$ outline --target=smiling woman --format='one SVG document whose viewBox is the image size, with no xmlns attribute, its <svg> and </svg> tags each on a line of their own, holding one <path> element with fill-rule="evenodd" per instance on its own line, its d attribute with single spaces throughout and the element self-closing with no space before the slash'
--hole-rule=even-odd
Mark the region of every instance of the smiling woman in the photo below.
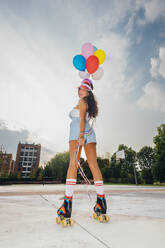
<svg viewBox="0 0 165 248">
<path fill-rule="evenodd" d="M 58 209 L 57 213 L 60 218 L 66 217 L 70 219 L 72 210 L 72 199 L 74 188 L 75 183 L 76 185 L 77 175 L 76 148 L 78 142 L 80 147 L 78 154 L 78 160 L 80 160 L 81 151 L 83 145 L 88 163 L 93 176 L 95 187 L 96 187 L 97 199 L 94 209 L 95 214 L 105 214 L 107 209 L 106 201 L 104 191 L 104 187 L 102 175 L 97 162 L 96 145 L 97 144 L 96 137 L 94 130 L 91 126 L 90 128 L 89 120 L 96 117 L 98 115 L 98 111 L 97 102 L 92 92 L 93 88 L 92 82 L 88 79 L 84 79 L 81 84 L 78 88 L 78 95 L 80 99 L 76 107 L 75 107 L 69 112 L 69 116 L 72 120 L 70 124 L 69 142 L 69 146 L 70 158 L 69 167 L 67 172 L 66 185 L 66 189 L 64 198 L 64 202 L 60 208 Z M 89 134 L 85 134 L 85 132 L 89 132 Z M 57 221 L 58 223 L 58 216 Z"/>
</svg>

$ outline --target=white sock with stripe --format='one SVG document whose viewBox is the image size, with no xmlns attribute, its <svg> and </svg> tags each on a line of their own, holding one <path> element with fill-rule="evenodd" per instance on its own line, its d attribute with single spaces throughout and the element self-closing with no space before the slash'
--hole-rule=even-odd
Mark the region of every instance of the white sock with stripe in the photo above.
<svg viewBox="0 0 165 248">
<path fill-rule="evenodd" d="M 76 184 L 76 179 L 66 179 L 65 193 L 65 197 L 68 198 L 72 198 L 74 189 L 74 185 Z"/>
<path fill-rule="evenodd" d="M 104 194 L 104 186 L 103 181 L 94 181 L 95 186 L 97 195 L 101 196 L 102 197 L 106 196 Z"/>
</svg>

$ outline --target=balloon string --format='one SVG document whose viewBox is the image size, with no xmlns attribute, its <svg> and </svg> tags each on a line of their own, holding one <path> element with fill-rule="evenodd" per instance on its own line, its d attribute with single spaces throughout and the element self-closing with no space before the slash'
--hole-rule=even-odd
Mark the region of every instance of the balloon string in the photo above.
<svg viewBox="0 0 165 248">
<path fill-rule="evenodd" d="M 82 168 L 78 158 L 79 149 L 80 147 L 79 143 L 77 144 L 76 145 L 76 158 L 78 166 L 77 168 L 78 168 L 82 177 L 87 185 L 91 184 L 90 180 L 88 179 L 83 170 L 83 168 Z M 94 119 L 91 126 L 91 127 L 88 131 L 84 131 L 84 133 L 88 136 L 91 134 L 94 121 Z M 88 191 L 88 195 L 91 201 L 92 201 L 91 197 Z"/>
</svg>

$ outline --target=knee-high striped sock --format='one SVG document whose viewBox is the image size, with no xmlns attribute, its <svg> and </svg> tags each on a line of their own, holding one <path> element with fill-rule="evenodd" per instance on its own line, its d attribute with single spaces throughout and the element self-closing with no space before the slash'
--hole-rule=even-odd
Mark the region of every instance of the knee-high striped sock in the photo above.
<svg viewBox="0 0 165 248">
<path fill-rule="evenodd" d="M 68 199 L 72 199 L 74 188 L 75 183 L 76 185 L 76 179 L 66 179 L 65 193 L 65 197 Z"/>
<path fill-rule="evenodd" d="M 99 197 L 104 197 L 105 196 L 104 191 L 104 186 L 103 181 L 94 181 L 95 186 L 97 195 L 101 196 Z"/>
</svg>

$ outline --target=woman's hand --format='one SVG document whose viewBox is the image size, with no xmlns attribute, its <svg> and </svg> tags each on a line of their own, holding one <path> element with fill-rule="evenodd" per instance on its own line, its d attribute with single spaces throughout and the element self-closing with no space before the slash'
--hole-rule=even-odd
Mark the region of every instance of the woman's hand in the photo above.
<svg viewBox="0 0 165 248">
<path fill-rule="evenodd" d="M 80 136 L 79 135 L 78 142 L 80 146 L 83 146 L 85 142 L 85 141 L 84 137 Z"/>
</svg>

